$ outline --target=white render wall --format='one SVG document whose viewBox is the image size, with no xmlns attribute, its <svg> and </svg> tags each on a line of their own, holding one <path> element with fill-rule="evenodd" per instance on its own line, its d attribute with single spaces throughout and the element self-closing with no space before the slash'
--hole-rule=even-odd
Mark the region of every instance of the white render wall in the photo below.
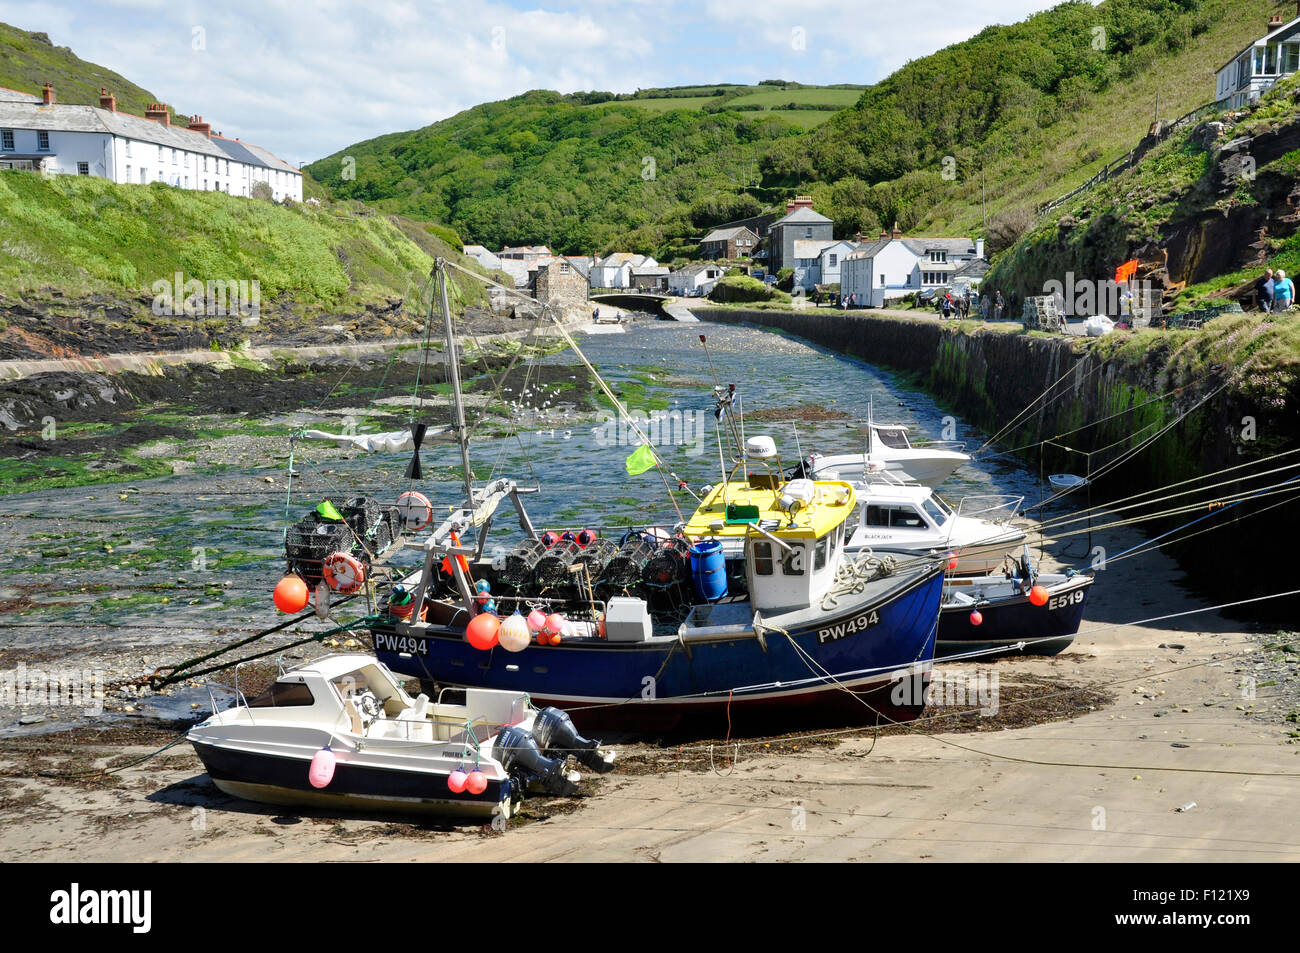
<svg viewBox="0 0 1300 953">
<path fill-rule="evenodd" d="M 43 167 L 52 174 L 77 175 L 79 162 L 87 163 L 89 175 L 109 179 L 118 184 L 147 184 L 160 181 L 180 188 L 227 192 L 232 195 L 249 197 L 253 183 L 263 180 L 269 184 L 277 202 L 287 198 L 302 202 L 302 175 L 249 164 L 231 158 L 219 157 L 166 146 L 160 148 L 157 144 L 99 132 L 48 131 L 49 150 L 40 150 L 38 130 L 14 128 L 14 153 L 37 155 L 47 151 L 50 156 Z"/>
</svg>

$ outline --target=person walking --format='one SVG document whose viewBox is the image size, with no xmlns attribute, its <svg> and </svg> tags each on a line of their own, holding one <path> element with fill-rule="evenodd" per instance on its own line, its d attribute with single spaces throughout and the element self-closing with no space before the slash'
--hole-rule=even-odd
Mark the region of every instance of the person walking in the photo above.
<svg viewBox="0 0 1300 953">
<path fill-rule="evenodd" d="M 1266 313 L 1272 312 L 1275 295 L 1275 283 L 1274 272 L 1271 268 L 1266 270 L 1265 274 L 1256 284 L 1257 303 L 1260 310 Z"/>
<path fill-rule="evenodd" d="M 994 303 L 994 310 L 995 320 L 1000 321 L 1003 319 L 1004 312 L 1006 305 L 1001 291 L 997 290 Z"/>
<path fill-rule="evenodd" d="M 1276 273 L 1273 292 L 1273 312 L 1285 312 L 1290 310 L 1294 297 L 1294 284 L 1287 276 L 1285 271 L 1279 269 Z"/>
</svg>

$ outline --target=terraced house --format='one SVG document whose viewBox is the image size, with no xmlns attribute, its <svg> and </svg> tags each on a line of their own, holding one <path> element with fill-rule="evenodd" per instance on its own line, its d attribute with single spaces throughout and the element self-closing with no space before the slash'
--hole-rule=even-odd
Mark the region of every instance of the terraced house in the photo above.
<svg viewBox="0 0 1300 953">
<path fill-rule="evenodd" d="M 161 104 L 150 104 L 144 117 L 118 112 L 114 95 L 101 88 L 99 106 L 59 104 L 52 84 L 46 83 L 39 96 L 0 88 L 0 168 L 37 171 L 47 174 L 86 175 L 109 179 L 119 184 L 146 184 L 161 182 L 175 187 L 250 196 L 258 183 L 265 183 L 275 201 L 302 201 L 302 174 L 296 167 L 258 146 L 212 132 L 210 124 L 195 116 L 185 127 L 172 125 L 170 108 Z"/>
<path fill-rule="evenodd" d="M 1297 2 L 1296 17 L 1285 23 L 1283 17 L 1275 15 L 1268 20 L 1266 33 L 1236 55 L 1218 70 L 1216 78 L 1216 100 L 1221 102 L 1228 108 L 1239 108 L 1255 101 L 1266 91 L 1279 81 L 1300 71 L 1300 2 Z"/>
</svg>

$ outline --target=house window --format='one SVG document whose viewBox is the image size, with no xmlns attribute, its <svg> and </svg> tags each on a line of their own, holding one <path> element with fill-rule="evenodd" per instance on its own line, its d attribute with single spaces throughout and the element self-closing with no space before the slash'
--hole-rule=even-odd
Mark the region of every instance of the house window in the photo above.
<svg viewBox="0 0 1300 953">
<path fill-rule="evenodd" d="M 208 171 L 208 157 L 204 155 L 203 164 L 203 171 Z"/>
<path fill-rule="evenodd" d="M 886 287 L 886 276 L 883 272 L 880 276 L 880 284 L 881 288 Z"/>
<path fill-rule="evenodd" d="M 157 147 L 158 153 L 158 162 L 161 164 L 164 160 L 164 147 L 160 145 Z"/>
<path fill-rule="evenodd" d="M 178 159 L 177 150 L 173 148 L 171 151 L 171 164 L 175 167 L 178 163 Z"/>
<path fill-rule="evenodd" d="M 188 174 L 184 178 L 184 187 L 188 189 L 190 186 L 190 180 Z"/>
<path fill-rule="evenodd" d="M 139 180 L 141 184 L 147 184 L 147 169 L 143 167 L 139 171 Z"/>
<path fill-rule="evenodd" d="M 131 145 L 131 140 L 125 140 L 125 155 L 128 159 L 132 156 Z"/>
<path fill-rule="evenodd" d="M 2 143 L 0 143 L 0 148 L 6 151 L 13 151 L 15 148 L 15 142 L 14 131 L 11 129 L 0 130 L 0 139 L 2 139 Z"/>
<path fill-rule="evenodd" d="M 1281 66 L 1281 73 L 1288 75 L 1292 74 L 1300 70 L 1300 45 L 1292 44 L 1288 44 L 1282 47 Z"/>
<path fill-rule="evenodd" d="M 38 151 L 49 151 L 50 149 L 49 133 L 46 131 L 38 131 L 37 135 L 38 145 Z"/>
<path fill-rule="evenodd" d="M 87 162 L 78 162 L 77 167 L 79 175 L 88 176 L 89 174 L 89 166 Z"/>
<path fill-rule="evenodd" d="M 125 177 L 123 181 L 130 182 L 131 178 L 131 165 L 126 163 L 125 170 Z"/>
<path fill-rule="evenodd" d="M 834 252 L 829 255 L 829 267 L 836 267 L 837 263 L 837 256 Z"/>
<path fill-rule="evenodd" d="M 808 240 L 812 238 L 813 231 L 812 227 L 807 227 L 805 231 L 806 232 L 805 236 Z"/>
</svg>

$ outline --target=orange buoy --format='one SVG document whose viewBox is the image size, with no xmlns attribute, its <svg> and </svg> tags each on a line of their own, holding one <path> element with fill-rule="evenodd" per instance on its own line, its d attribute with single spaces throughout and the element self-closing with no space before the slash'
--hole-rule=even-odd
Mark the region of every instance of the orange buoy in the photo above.
<svg viewBox="0 0 1300 953">
<path fill-rule="evenodd" d="M 273 594 L 273 602 L 280 611 L 291 614 L 302 611 L 308 603 L 308 588 L 304 580 L 296 575 L 287 575 L 280 580 L 275 587 Z"/>
<path fill-rule="evenodd" d="M 487 651 L 494 647 L 498 642 L 498 635 L 501 623 L 499 617 L 487 612 L 482 612 L 475 616 L 469 623 L 466 629 L 466 636 L 471 645 L 477 649 Z"/>
<path fill-rule="evenodd" d="M 348 553 L 336 552 L 327 556 L 323 562 L 323 575 L 325 581 L 333 591 L 345 594 L 357 591 L 366 580 L 365 568 L 357 558 Z"/>
<path fill-rule="evenodd" d="M 1036 584 L 1031 589 L 1029 595 L 1029 601 L 1036 606 L 1043 606 L 1048 602 L 1049 596 L 1047 589 L 1041 585 Z"/>
</svg>

